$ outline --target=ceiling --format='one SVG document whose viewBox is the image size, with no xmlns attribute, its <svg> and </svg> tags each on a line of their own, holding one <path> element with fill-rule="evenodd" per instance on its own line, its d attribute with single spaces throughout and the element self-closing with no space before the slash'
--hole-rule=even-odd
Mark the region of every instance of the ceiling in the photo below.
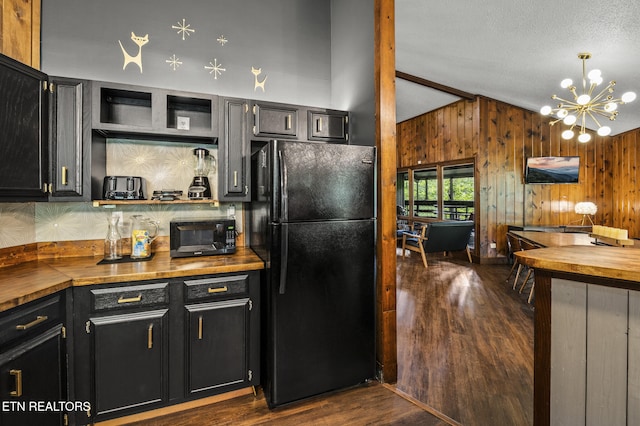
<svg viewBox="0 0 640 426">
<path fill-rule="evenodd" d="M 572 1 L 526 0 L 454 0 L 445 2 L 433 0 L 395 0 L 396 56 L 396 70 L 459 90 L 488 97 L 534 111 L 545 105 L 556 106 L 551 99 L 552 93 L 570 100 L 570 93 L 558 84 L 567 77 L 580 82 L 582 74 L 582 63 L 576 55 L 580 52 L 591 52 L 592 58 L 587 61 L 587 71 L 596 68 L 600 69 L 605 83 L 613 79 L 617 82 L 614 94 L 617 99 L 626 91 L 635 91 L 639 96 L 634 102 L 620 106 L 618 118 L 612 123 L 604 117 L 599 123 L 611 126 L 613 135 L 640 127 L 640 3 L 629 0 L 612 0 L 605 2 L 593 0 Z M 460 98 L 398 78 L 396 84 L 397 121 L 400 122 L 456 101 Z"/>
</svg>

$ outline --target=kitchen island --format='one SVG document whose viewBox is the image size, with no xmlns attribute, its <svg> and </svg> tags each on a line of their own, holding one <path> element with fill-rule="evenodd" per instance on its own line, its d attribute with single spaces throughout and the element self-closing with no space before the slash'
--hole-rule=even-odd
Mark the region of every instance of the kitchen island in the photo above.
<svg viewBox="0 0 640 426">
<path fill-rule="evenodd" d="M 562 424 L 571 418 L 571 424 L 640 424 L 640 249 L 602 246 L 567 246 L 537 249 L 516 253 L 518 261 L 535 269 L 535 301 L 534 425 Z"/>
</svg>

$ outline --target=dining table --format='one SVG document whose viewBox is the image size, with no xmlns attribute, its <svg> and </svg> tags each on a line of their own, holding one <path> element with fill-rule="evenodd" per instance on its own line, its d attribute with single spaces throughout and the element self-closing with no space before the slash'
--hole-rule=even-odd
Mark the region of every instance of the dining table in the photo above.
<svg viewBox="0 0 640 426">
<path fill-rule="evenodd" d="M 581 245 L 596 245 L 596 240 L 586 233 L 547 232 L 533 231 L 510 231 L 510 233 L 529 242 L 541 247 L 557 247 Z"/>
</svg>

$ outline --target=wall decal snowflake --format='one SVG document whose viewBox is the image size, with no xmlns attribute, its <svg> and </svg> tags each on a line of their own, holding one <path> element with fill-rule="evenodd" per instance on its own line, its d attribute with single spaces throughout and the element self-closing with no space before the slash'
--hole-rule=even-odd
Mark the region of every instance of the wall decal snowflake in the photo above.
<svg viewBox="0 0 640 426">
<path fill-rule="evenodd" d="M 182 22 L 178 21 L 176 25 L 172 25 L 172 27 L 170 28 L 177 30 L 177 34 L 181 34 L 182 38 L 182 40 L 185 40 L 185 36 L 189 36 L 192 34 L 191 33 L 195 32 L 195 29 L 190 28 L 192 24 L 186 24 L 186 21 L 183 17 Z"/>
<path fill-rule="evenodd" d="M 181 64 L 182 66 L 182 61 L 179 60 L 179 57 L 178 59 L 174 53 L 170 58 L 165 61 L 165 62 L 169 64 L 169 65 L 173 70 L 174 72 Z"/>
<path fill-rule="evenodd" d="M 209 74 L 214 74 L 214 79 L 218 80 L 216 79 L 219 77 L 217 76 L 223 74 L 221 73 L 227 70 L 223 67 L 222 69 L 222 64 L 218 64 L 217 62 L 217 58 L 214 58 L 214 62 L 209 62 L 210 66 L 205 65 L 204 68 L 210 70 Z"/>
<path fill-rule="evenodd" d="M 220 44 L 220 45 L 224 46 L 228 41 L 224 36 L 225 35 L 220 35 L 220 37 L 216 39 Z"/>
</svg>

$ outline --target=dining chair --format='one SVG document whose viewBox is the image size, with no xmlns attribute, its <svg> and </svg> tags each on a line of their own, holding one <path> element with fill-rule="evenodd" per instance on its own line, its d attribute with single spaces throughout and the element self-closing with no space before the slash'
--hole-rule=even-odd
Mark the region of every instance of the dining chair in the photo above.
<svg viewBox="0 0 640 426">
<path fill-rule="evenodd" d="M 519 290 L 519 294 L 522 294 L 523 290 L 530 278 L 534 278 L 530 288 L 528 299 L 528 303 L 531 303 L 534 291 L 535 285 L 534 269 L 528 266 L 528 271 L 521 285 Z M 520 240 L 522 250 L 530 250 L 540 248 L 542 247 L 538 245 L 525 240 Z"/>
<path fill-rule="evenodd" d="M 510 271 L 506 281 L 508 283 L 511 276 L 516 268 L 517 267 L 516 277 L 512 288 L 515 289 L 517 281 L 521 271 L 522 265 L 514 255 L 517 252 L 522 250 L 520 240 L 517 236 L 509 232 L 505 235 L 507 235 L 507 240 L 509 247 L 510 252 L 513 257 L 513 263 Z"/>
</svg>

